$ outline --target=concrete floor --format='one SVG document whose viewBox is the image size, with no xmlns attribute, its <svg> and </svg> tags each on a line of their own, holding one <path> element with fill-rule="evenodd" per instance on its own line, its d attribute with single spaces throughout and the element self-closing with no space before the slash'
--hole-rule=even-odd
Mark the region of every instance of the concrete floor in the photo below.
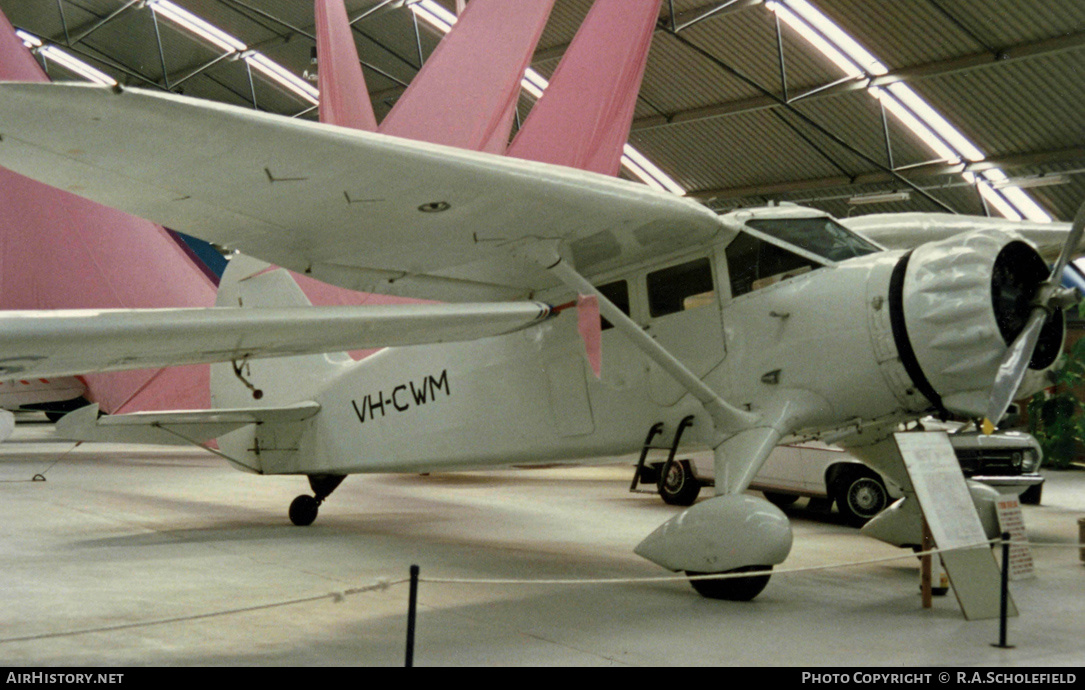
<svg viewBox="0 0 1085 690">
<path fill-rule="evenodd" d="M 402 665 L 408 590 L 402 583 L 333 600 L 332 593 L 406 578 L 410 564 L 419 563 L 424 578 L 535 579 L 650 578 L 668 574 L 631 553 L 638 541 L 677 511 L 654 496 L 627 493 L 631 467 L 615 466 L 417 476 L 354 476 L 334 493 L 311 528 L 293 528 L 286 517 L 287 504 L 308 486 L 302 478 L 247 476 L 200 450 L 86 445 L 69 452 L 71 445 L 42 442 L 43 427 L 20 427 L 15 440 L 0 447 L 0 665 Z M 1085 573 L 1076 548 L 1079 518 L 1085 516 L 1085 472 L 1048 472 L 1043 505 L 1023 507 L 1031 540 L 1057 546 L 1034 548 L 1037 577 L 1011 584 L 1021 616 L 1009 621 L 1010 650 L 997 649 L 998 621 L 966 622 L 952 596 L 938 598 L 930 611 L 920 608 L 917 559 L 777 576 L 750 604 L 701 599 L 684 581 L 650 581 L 627 584 L 421 584 L 415 659 L 417 665 L 710 665 L 808 666 L 1079 665 L 1085 662 Z M 802 500 L 790 511 L 796 540 L 786 568 L 864 560 L 901 552 L 861 535 L 832 514 L 810 511 Z M 246 612 L 198 618 L 190 617 L 252 607 Z M 317 599 L 267 608 L 258 607 L 311 597 Z M 43 471 L 47 482 L 29 481 Z"/>
</svg>

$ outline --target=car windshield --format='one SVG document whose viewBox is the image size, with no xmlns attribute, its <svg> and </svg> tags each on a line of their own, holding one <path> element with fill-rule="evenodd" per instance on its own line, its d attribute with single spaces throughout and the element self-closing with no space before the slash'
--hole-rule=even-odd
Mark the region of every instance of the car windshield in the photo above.
<svg viewBox="0 0 1085 690">
<path fill-rule="evenodd" d="M 832 261 L 840 261 L 877 252 L 879 248 L 828 217 L 812 217 L 808 218 L 768 218 L 752 219 L 745 222 L 748 226 Z"/>
</svg>

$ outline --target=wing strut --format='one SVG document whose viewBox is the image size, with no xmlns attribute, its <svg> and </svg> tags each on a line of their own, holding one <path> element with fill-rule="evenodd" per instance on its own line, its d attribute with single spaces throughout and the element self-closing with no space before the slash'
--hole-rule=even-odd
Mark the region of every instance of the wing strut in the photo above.
<svg viewBox="0 0 1085 690">
<path fill-rule="evenodd" d="M 558 258 L 552 253 L 548 259 L 547 252 L 533 253 L 525 255 L 549 271 L 564 284 L 581 294 L 595 296 L 598 301 L 600 312 L 621 332 L 625 335 L 643 352 L 674 378 L 681 386 L 702 403 L 712 420 L 720 440 L 737 432 L 751 427 L 758 421 L 759 415 L 736 408 L 725 401 L 683 364 L 601 293 L 563 259 Z"/>
</svg>

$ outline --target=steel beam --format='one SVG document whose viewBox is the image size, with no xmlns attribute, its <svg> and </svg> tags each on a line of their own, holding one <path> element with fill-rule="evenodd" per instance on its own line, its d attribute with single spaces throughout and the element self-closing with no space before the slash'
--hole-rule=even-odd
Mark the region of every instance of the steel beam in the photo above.
<svg viewBox="0 0 1085 690">
<path fill-rule="evenodd" d="M 150 14 L 151 14 L 156 41 L 161 65 L 164 84 L 167 90 L 171 89 L 164 50 L 157 15 L 152 5 Z"/>
<path fill-rule="evenodd" d="M 132 7 L 143 0 L 128 0 L 124 5 L 105 17 L 93 23 L 88 27 L 84 29 L 80 29 L 76 36 L 71 38 L 65 36 L 68 41 L 68 45 L 73 45 L 82 41 L 88 36 Z"/>
<path fill-rule="evenodd" d="M 68 45 L 72 44 L 69 31 L 63 6 L 63 0 L 56 0 L 58 10 L 65 38 L 65 43 Z"/>
<path fill-rule="evenodd" d="M 992 157 L 975 163 L 950 165 L 940 161 L 896 170 L 896 174 L 912 180 L 968 172 L 976 173 L 993 168 L 1009 169 L 1075 162 L 1085 163 L 1085 145 L 1063 149 L 1021 153 Z M 772 196 L 857 185 L 888 183 L 897 181 L 897 177 L 885 171 L 873 171 L 851 176 L 834 176 L 795 181 L 735 187 L 702 189 L 689 191 L 688 195 L 701 200 Z"/>
<path fill-rule="evenodd" d="M 741 0 L 725 0 L 722 2 L 718 2 L 713 6 L 706 9 L 693 18 L 681 23 L 672 20 L 672 32 L 676 33 L 692 26 L 706 19 L 723 13 L 730 7 L 739 3 Z"/>
<path fill-rule="evenodd" d="M 730 2 L 714 2 L 706 3 L 677 14 L 672 17 L 668 14 L 660 20 L 654 32 L 673 32 L 672 25 L 680 30 L 700 20 L 710 18 L 714 19 L 726 16 L 731 13 L 762 5 L 766 0 L 734 0 Z M 536 51 L 533 56 L 532 63 L 545 62 L 561 58 L 569 47 L 569 43 L 564 43 Z"/>
<path fill-rule="evenodd" d="M 396 0 L 380 0 L 382 1 L 362 12 L 352 19 L 349 20 L 350 26 L 362 21 L 390 4 Z"/>
<path fill-rule="evenodd" d="M 272 22 L 288 30 L 294 34 L 298 34 L 306 37 L 314 41 L 316 40 L 315 35 L 289 23 L 261 9 L 252 6 L 240 0 L 227 0 L 228 3 L 245 9 L 253 13 L 262 18 Z M 240 13 L 244 16 L 244 13 Z"/>
<path fill-rule="evenodd" d="M 898 81 L 912 81 L 958 73 L 974 69 L 1004 64 L 1012 61 L 1054 55 L 1061 52 L 1085 48 L 1085 32 L 1077 32 L 1044 40 L 1014 45 L 996 54 L 982 52 L 893 70 L 884 75 L 870 79 L 847 79 L 812 87 L 803 94 L 792 97 L 789 102 L 805 99 L 822 98 L 865 89 L 872 86 L 885 86 Z M 650 116 L 633 120 L 632 131 L 669 126 L 784 106 L 779 100 L 767 94 L 677 112 L 664 116 Z"/>
<path fill-rule="evenodd" d="M 804 124 L 824 137 L 872 166 L 889 174 L 902 184 L 909 187 L 935 205 L 950 213 L 958 213 L 953 207 L 922 189 L 909 180 L 857 148 L 846 139 L 834 133 L 808 116 L 749 76 L 704 48 L 676 33 L 672 35 L 674 39 L 737 79 L 754 88 L 764 96 L 771 98 Z M 772 113 L 782 119 L 782 113 Z"/>
</svg>

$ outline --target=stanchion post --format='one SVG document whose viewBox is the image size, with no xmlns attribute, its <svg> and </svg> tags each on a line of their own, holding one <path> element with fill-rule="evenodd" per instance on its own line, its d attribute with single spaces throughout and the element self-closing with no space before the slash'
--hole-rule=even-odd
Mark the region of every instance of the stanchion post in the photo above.
<svg viewBox="0 0 1085 690">
<path fill-rule="evenodd" d="M 1000 614 L 1000 628 L 999 643 L 991 646 L 1009 649 L 1014 647 L 1007 644 L 1008 591 L 1010 551 L 1010 542 L 1011 534 L 1008 532 L 1003 532 L 1001 536 L 1002 542 L 1002 564 L 1001 581 Z"/>
<path fill-rule="evenodd" d="M 417 602 L 417 593 L 420 568 L 417 564 L 410 567 L 410 579 L 408 612 L 405 667 L 413 667 L 414 646 Z"/>
<path fill-rule="evenodd" d="M 921 594 L 922 608 L 927 609 L 932 608 L 932 558 L 931 554 L 926 554 L 920 557 L 921 565 Z M 930 550 L 933 546 L 933 538 L 928 524 L 924 518 L 922 524 L 922 532 L 921 549 L 925 552 Z"/>
</svg>

